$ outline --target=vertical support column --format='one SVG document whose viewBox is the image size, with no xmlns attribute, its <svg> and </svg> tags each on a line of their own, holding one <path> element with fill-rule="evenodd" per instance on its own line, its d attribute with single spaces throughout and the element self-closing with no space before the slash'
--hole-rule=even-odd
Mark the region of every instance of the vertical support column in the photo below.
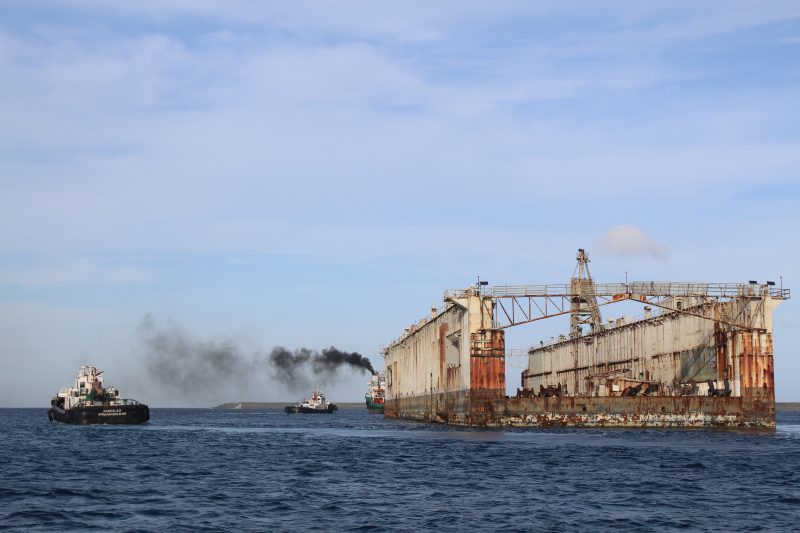
<svg viewBox="0 0 800 533">
<path fill-rule="evenodd" d="M 494 396 L 505 396 L 505 354 L 504 331 L 496 329 L 487 329 L 477 331 L 471 335 L 470 367 L 470 387 L 471 391 Z"/>
</svg>

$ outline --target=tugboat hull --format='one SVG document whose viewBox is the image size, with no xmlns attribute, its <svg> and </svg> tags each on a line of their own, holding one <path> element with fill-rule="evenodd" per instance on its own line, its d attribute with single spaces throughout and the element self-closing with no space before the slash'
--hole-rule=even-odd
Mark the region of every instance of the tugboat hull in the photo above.
<svg viewBox="0 0 800 533">
<path fill-rule="evenodd" d="M 52 407 L 48 410 L 48 420 L 72 424 L 140 424 L 149 421 L 149 409 L 147 405 L 139 404 L 137 405 L 75 406 L 66 411 L 56 406 Z"/>
<path fill-rule="evenodd" d="M 366 406 L 369 413 L 378 414 L 383 414 L 385 405 L 382 398 L 378 402 L 369 397 L 366 397 Z"/>
<path fill-rule="evenodd" d="M 330 404 L 327 408 L 319 409 L 305 407 L 297 405 L 287 406 L 285 409 L 285 413 L 290 414 L 330 414 L 336 411 L 337 409 L 336 405 Z"/>
</svg>

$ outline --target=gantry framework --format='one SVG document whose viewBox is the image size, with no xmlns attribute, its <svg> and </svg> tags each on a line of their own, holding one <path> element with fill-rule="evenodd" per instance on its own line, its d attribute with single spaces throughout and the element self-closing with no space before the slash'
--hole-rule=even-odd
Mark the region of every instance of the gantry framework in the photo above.
<svg viewBox="0 0 800 533">
<path fill-rule="evenodd" d="M 753 298 L 762 299 L 766 297 L 784 300 L 790 298 L 790 290 L 767 283 L 705 283 L 638 281 L 629 283 L 591 283 L 597 307 L 628 300 L 723 323 L 742 329 L 750 329 L 748 325 L 738 324 L 729 317 L 710 317 L 692 311 L 705 304 L 728 301 L 737 298 Z M 527 285 L 509 285 L 450 290 L 444 293 L 447 301 L 477 293 L 494 301 L 494 328 L 503 329 L 544 319 L 574 313 L 576 300 L 587 297 L 586 290 L 575 290 L 575 283 L 565 284 Z M 685 309 L 673 303 L 679 298 L 692 298 L 692 307 Z"/>
</svg>

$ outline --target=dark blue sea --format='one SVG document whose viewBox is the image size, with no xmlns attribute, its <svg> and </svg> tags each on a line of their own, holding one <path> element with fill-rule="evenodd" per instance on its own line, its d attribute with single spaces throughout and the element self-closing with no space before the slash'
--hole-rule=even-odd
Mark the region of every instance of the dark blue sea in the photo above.
<svg viewBox="0 0 800 533">
<path fill-rule="evenodd" d="M 127 530 L 134 531 L 540 531 L 797 530 L 800 526 L 800 413 L 780 413 L 776 433 L 705 431 L 587 429 L 486 431 L 389 420 L 361 409 L 343 409 L 332 415 L 287 415 L 277 410 L 222 411 L 199 409 L 152 409 L 150 422 L 141 426 L 73 426 L 48 422 L 45 409 L 0 409 L 0 528 L 21 531 Z"/>
</svg>

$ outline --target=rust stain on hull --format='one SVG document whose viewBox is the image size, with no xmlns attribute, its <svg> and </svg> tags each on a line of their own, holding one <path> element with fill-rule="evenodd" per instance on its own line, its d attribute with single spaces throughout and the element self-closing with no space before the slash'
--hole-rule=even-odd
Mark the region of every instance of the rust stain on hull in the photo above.
<svg viewBox="0 0 800 533">
<path fill-rule="evenodd" d="M 501 390 L 461 391 L 394 399 L 387 402 L 385 412 L 386 417 L 480 427 L 616 427 L 639 428 L 649 427 L 672 428 L 745 428 L 767 430 L 775 430 L 775 413 L 774 390 L 762 388 L 747 388 L 741 397 L 665 396 L 641 397 L 504 397 Z"/>
<path fill-rule="evenodd" d="M 504 330 L 481 330 L 473 335 L 470 357 L 470 390 L 505 390 L 505 349 Z"/>
</svg>

